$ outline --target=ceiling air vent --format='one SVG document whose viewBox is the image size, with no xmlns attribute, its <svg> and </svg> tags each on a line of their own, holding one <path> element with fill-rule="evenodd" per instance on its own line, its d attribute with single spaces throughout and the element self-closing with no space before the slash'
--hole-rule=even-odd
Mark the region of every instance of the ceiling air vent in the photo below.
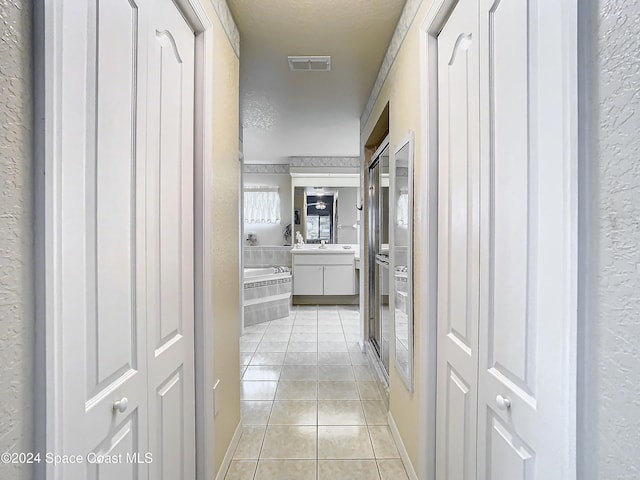
<svg viewBox="0 0 640 480">
<path fill-rule="evenodd" d="M 331 71 L 331 56 L 288 56 L 289 69 L 292 71 Z"/>
</svg>

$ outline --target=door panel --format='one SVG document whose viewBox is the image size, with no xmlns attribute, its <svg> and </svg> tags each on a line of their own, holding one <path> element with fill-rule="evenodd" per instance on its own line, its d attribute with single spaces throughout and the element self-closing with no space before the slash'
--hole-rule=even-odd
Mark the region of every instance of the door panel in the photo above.
<svg viewBox="0 0 640 480">
<path fill-rule="evenodd" d="M 575 206 L 572 156 L 571 101 L 564 97 L 572 89 L 572 70 L 565 55 L 573 40 L 567 36 L 569 5 L 551 0 L 480 0 L 478 13 L 472 2 L 458 2 L 438 37 L 439 218 L 438 309 L 437 478 L 520 479 L 538 480 L 575 478 L 575 386 L 574 367 L 575 297 Z"/>
<path fill-rule="evenodd" d="M 148 287 L 148 339 L 155 339 L 148 358 L 149 390 L 149 447 L 155 461 L 150 466 L 150 477 L 161 479 L 193 479 L 195 475 L 195 413 L 193 327 L 194 315 L 193 162 L 194 72 L 195 37 L 172 0 L 162 0 L 155 3 L 149 29 L 147 135 L 148 166 L 147 173 L 147 243 Z"/>
<path fill-rule="evenodd" d="M 107 8 L 100 2 L 96 7 L 95 30 L 90 52 L 91 77 L 96 81 L 90 83 L 89 111 L 90 129 L 88 133 L 90 162 L 87 170 L 88 276 L 92 308 L 91 322 L 88 329 L 89 391 L 97 395 L 116 378 L 137 367 L 137 341 L 135 336 L 136 232 L 135 216 L 136 212 L 135 168 L 137 163 L 136 146 L 137 91 L 136 84 L 137 62 L 137 7 L 128 1 L 119 1 Z"/>
<path fill-rule="evenodd" d="M 53 366 L 47 386 L 53 385 L 52 392 L 47 394 L 52 403 L 51 436 L 46 440 L 56 454 L 86 455 L 92 452 L 112 456 L 122 454 L 125 461 L 92 463 L 47 465 L 48 477 L 67 480 L 149 478 L 194 479 L 195 456 L 194 353 L 193 336 L 193 128 L 194 106 L 194 36 L 172 0 L 155 1 L 150 9 L 145 0 L 92 1 L 88 2 L 60 2 L 60 57 L 60 118 L 56 117 L 54 138 L 60 144 L 53 166 L 51 230 L 53 242 L 51 299 L 55 331 L 51 335 Z M 153 473 L 145 462 L 145 453 L 153 453 Z M 121 411 L 113 408 L 120 399 Z"/>
<path fill-rule="evenodd" d="M 157 390 L 156 404 L 157 410 L 153 418 L 157 422 L 155 430 L 161 434 L 157 460 L 161 464 L 163 477 L 169 479 L 180 479 L 185 478 L 183 474 L 185 467 L 185 450 L 183 446 L 185 442 L 184 434 L 185 430 L 184 406 L 185 388 L 182 368 L 170 376 Z"/>
<path fill-rule="evenodd" d="M 480 20 L 485 71 L 482 76 L 483 105 L 482 138 L 488 139 L 482 154 L 482 174 L 484 189 L 482 200 L 481 306 L 480 311 L 478 437 L 488 441 L 479 443 L 478 470 L 486 478 L 521 478 L 545 480 L 570 478 L 571 463 L 572 414 L 568 404 L 573 380 L 567 379 L 570 342 L 568 323 L 572 314 L 566 302 L 570 276 L 566 268 L 572 250 L 565 236 L 571 227 L 567 216 L 569 200 L 564 186 L 570 172 L 567 166 L 566 137 L 569 133 L 556 123 L 566 115 L 562 98 L 566 84 L 562 72 L 565 64 L 559 46 L 550 40 L 561 28 L 557 22 L 563 15 L 562 3 L 545 0 L 482 0 Z M 511 402 L 507 408 L 502 399 Z"/>
<path fill-rule="evenodd" d="M 140 478 L 138 471 L 139 467 L 136 462 L 132 461 L 131 452 L 136 452 L 137 440 L 139 433 L 137 418 L 137 414 L 132 414 L 122 423 L 118 429 L 114 431 L 112 436 L 106 439 L 100 447 L 93 451 L 94 456 L 92 460 L 98 461 L 89 467 L 89 474 L 87 478 L 99 480 L 110 480 L 114 479 L 123 480 L 132 480 Z"/>
<path fill-rule="evenodd" d="M 159 61 L 159 71 L 152 81 L 159 82 L 159 103 L 160 107 L 159 136 L 151 136 L 159 142 L 158 149 L 159 178 L 158 203 L 159 256 L 158 263 L 160 269 L 158 273 L 160 308 L 158 320 L 158 343 L 156 349 L 161 348 L 168 341 L 181 334 L 182 304 L 181 286 L 182 278 L 181 252 L 182 212 L 181 190 L 182 186 L 182 162 L 176 160 L 181 158 L 181 138 L 184 133 L 182 121 L 184 99 L 182 93 L 183 86 L 184 64 L 178 52 L 175 40 L 172 34 L 166 30 L 160 32 L 156 29 L 155 39 L 152 43 L 150 58 Z"/>
<path fill-rule="evenodd" d="M 447 82 L 446 90 L 447 94 L 443 107 L 447 109 L 449 138 L 447 140 L 449 179 L 448 187 L 449 215 L 447 224 L 448 236 L 448 298 L 447 303 L 449 311 L 447 317 L 449 324 L 447 329 L 450 336 L 455 336 L 457 341 L 470 351 L 472 342 L 475 338 L 474 330 L 475 320 L 471 315 L 468 302 L 470 293 L 468 273 L 471 268 L 469 254 L 470 218 L 471 211 L 468 175 L 473 167 L 468 135 L 469 122 L 475 120 L 470 118 L 468 83 L 473 74 L 469 70 L 469 43 L 463 41 L 469 34 L 459 33 L 452 49 L 446 41 L 451 29 L 455 28 L 456 24 L 452 22 L 441 35 L 440 40 L 443 47 L 439 50 L 446 55 L 452 50 L 449 61 L 443 70 L 443 80 Z"/>
<path fill-rule="evenodd" d="M 492 173 L 491 188 L 491 269 L 489 283 L 491 303 L 488 328 L 491 333 L 488 345 L 489 363 L 519 388 L 531 393 L 535 387 L 531 382 L 535 360 L 534 337 L 531 333 L 535 330 L 535 312 L 530 311 L 535 297 L 535 271 L 529 267 L 535 256 L 535 225 L 537 213 L 530 205 L 535 205 L 536 187 L 529 174 L 530 163 L 529 146 L 528 70 L 527 1 L 508 0 L 495 5 L 490 14 L 490 33 L 491 43 L 489 61 L 492 81 L 490 85 L 491 109 L 491 122 L 490 126 L 492 150 L 489 167 Z"/>
<path fill-rule="evenodd" d="M 145 97 L 138 94 L 146 76 L 140 66 L 146 63 L 145 50 L 139 43 L 146 26 L 140 19 L 146 7 L 144 1 L 117 0 L 112 2 L 87 2 L 64 11 L 75 19 L 74 28 L 83 35 L 72 44 L 64 44 L 62 57 L 64 63 L 59 145 L 62 165 L 58 165 L 54 224 L 56 284 L 52 297 L 58 297 L 56 347 L 60 352 L 54 365 L 55 399 L 59 404 L 55 419 L 58 454 L 86 455 L 91 452 L 132 454 L 147 451 L 146 320 L 144 289 L 144 256 L 137 253 L 144 250 L 144 174 L 144 145 L 140 138 Z M 58 479 L 137 478 L 146 474 L 145 465 L 95 465 L 85 462 L 78 464 L 48 466 L 49 477 Z M 113 403 L 124 398 L 129 402 L 123 412 L 113 410 Z"/>
<path fill-rule="evenodd" d="M 476 407 L 470 395 L 471 387 L 450 367 L 447 378 L 446 400 L 444 416 L 446 420 L 446 466 L 447 478 L 472 478 L 473 472 L 468 472 L 469 464 L 462 459 L 466 459 L 474 453 L 469 450 L 469 444 L 467 440 L 470 435 L 475 435 L 475 426 L 469 422 L 476 416 L 473 411 Z"/>
<path fill-rule="evenodd" d="M 489 454 L 489 467 L 485 478 L 488 480 L 524 480 L 534 478 L 534 468 L 535 466 L 533 454 L 517 435 L 514 434 L 512 427 L 504 424 L 497 418 L 493 415 L 489 415 L 491 424 L 491 428 L 486 443 Z"/>
<path fill-rule="evenodd" d="M 486 252 L 487 262 L 482 274 L 487 283 L 488 302 L 484 304 L 482 321 L 486 328 L 481 338 L 482 366 L 480 374 L 484 399 L 480 400 L 480 432 L 496 430 L 494 416 L 508 418 L 497 406 L 496 395 L 502 395 L 511 401 L 510 415 L 516 414 L 519 435 L 528 438 L 532 425 L 526 425 L 530 421 L 535 422 L 535 404 L 536 330 L 538 321 L 535 309 L 536 287 L 537 188 L 535 174 L 537 160 L 530 150 L 529 137 L 532 133 L 529 119 L 533 113 L 528 105 L 531 92 L 529 61 L 529 2 L 525 0 L 494 1 L 484 18 L 488 23 L 489 44 L 487 61 L 490 74 L 489 91 L 490 99 L 488 132 L 492 141 L 487 166 L 490 177 L 488 203 L 485 210 L 488 239 Z M 496 453 L 489 453 L 493 445 L 489 445 L 485 456 L 487 463 Z M 492 475 L 492 464 L 488 462 L 486 475 Z M 501 438 L 491 434 L 490 439 Z"/>
<path fill-rule="evenodd" d="M 478 6 L 476 0 L 461 0 L 456 6 L 438 37 L 439 194 L 438 229 L 439 233 L 438 290 L 437 444 L 442 447 L 436 453 L 436 478 L 441 479 L 461 480 L 476 478 L 476 438 L 478 345 L 479 245 L 479 126 Z"/>
</svg>

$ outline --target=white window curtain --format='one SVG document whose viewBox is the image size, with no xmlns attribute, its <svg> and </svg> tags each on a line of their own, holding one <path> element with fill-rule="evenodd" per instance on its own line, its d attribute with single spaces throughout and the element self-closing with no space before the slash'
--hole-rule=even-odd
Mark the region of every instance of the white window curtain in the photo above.
<svg viewBox="0 0 640 480">
<path fill-rule="evenodd" d="M 258 186 L 244 186 L 244 222 L 250 224 L 278 224 L 281 222 L 280 209 L 280 200 L 278 187 Z"/>
<path fill-rule="evenodd" d="M 408 208 L 408 193 L 401 192 L 398 198 L 396 208 L 396 225 L 404 227 L 408 226 L 408 217 L 409 213 Z"/>
</svg>

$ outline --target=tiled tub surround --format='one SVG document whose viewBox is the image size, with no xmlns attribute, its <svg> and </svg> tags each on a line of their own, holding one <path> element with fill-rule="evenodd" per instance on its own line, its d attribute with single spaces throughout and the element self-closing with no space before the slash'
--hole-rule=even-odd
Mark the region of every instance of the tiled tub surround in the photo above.
<svg viewBox="0 0 640 480">
<path fill-rule="evenodd" d="M 278 265 L 292 267 L 291 246 L 244 246 L 243 249 L 244 263 L 244 267 L 268 267 L 274 265 Z"/>
<path fill-rule="evenodd" d="M 292 281 L 290 267 L 264 267 L 262 268 L 245 268 L 243 277 L 244 297 L 243 307 L 244 311 L 244 327 L 272 320 L 289 316 L 291 303 Z"/>
<path fill-rule="evenodd" d="M 360 323 L 357 307 L 343 306 L 300 306 L 294 308 L 288 317 L 246 328 L 240 341 L 241 359 L 241 390 L 243 433 L 226 476 L 226 480 L 313 480 L 317 479 L 402 480 L 407 477 L 387 422 L 387 413 L 372 370 L 358 343 Z"/>
</svg>

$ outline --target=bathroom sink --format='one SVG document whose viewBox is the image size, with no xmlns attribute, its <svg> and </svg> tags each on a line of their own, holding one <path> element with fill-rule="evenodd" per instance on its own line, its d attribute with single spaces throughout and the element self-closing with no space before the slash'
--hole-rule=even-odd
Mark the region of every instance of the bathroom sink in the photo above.
<svg viewBox="0 0 640 480">
<path fill-rule="evenodd" d="M 307 253 L 318 252 L 345 253 L 353 253 L 357 252 L 357 245 L 337 244 L 325 244 L 324 247 L 318 244 L 305 244 L 300 247 L 295 247 L 291 249 L 292 253 Z"/>
</svg>

